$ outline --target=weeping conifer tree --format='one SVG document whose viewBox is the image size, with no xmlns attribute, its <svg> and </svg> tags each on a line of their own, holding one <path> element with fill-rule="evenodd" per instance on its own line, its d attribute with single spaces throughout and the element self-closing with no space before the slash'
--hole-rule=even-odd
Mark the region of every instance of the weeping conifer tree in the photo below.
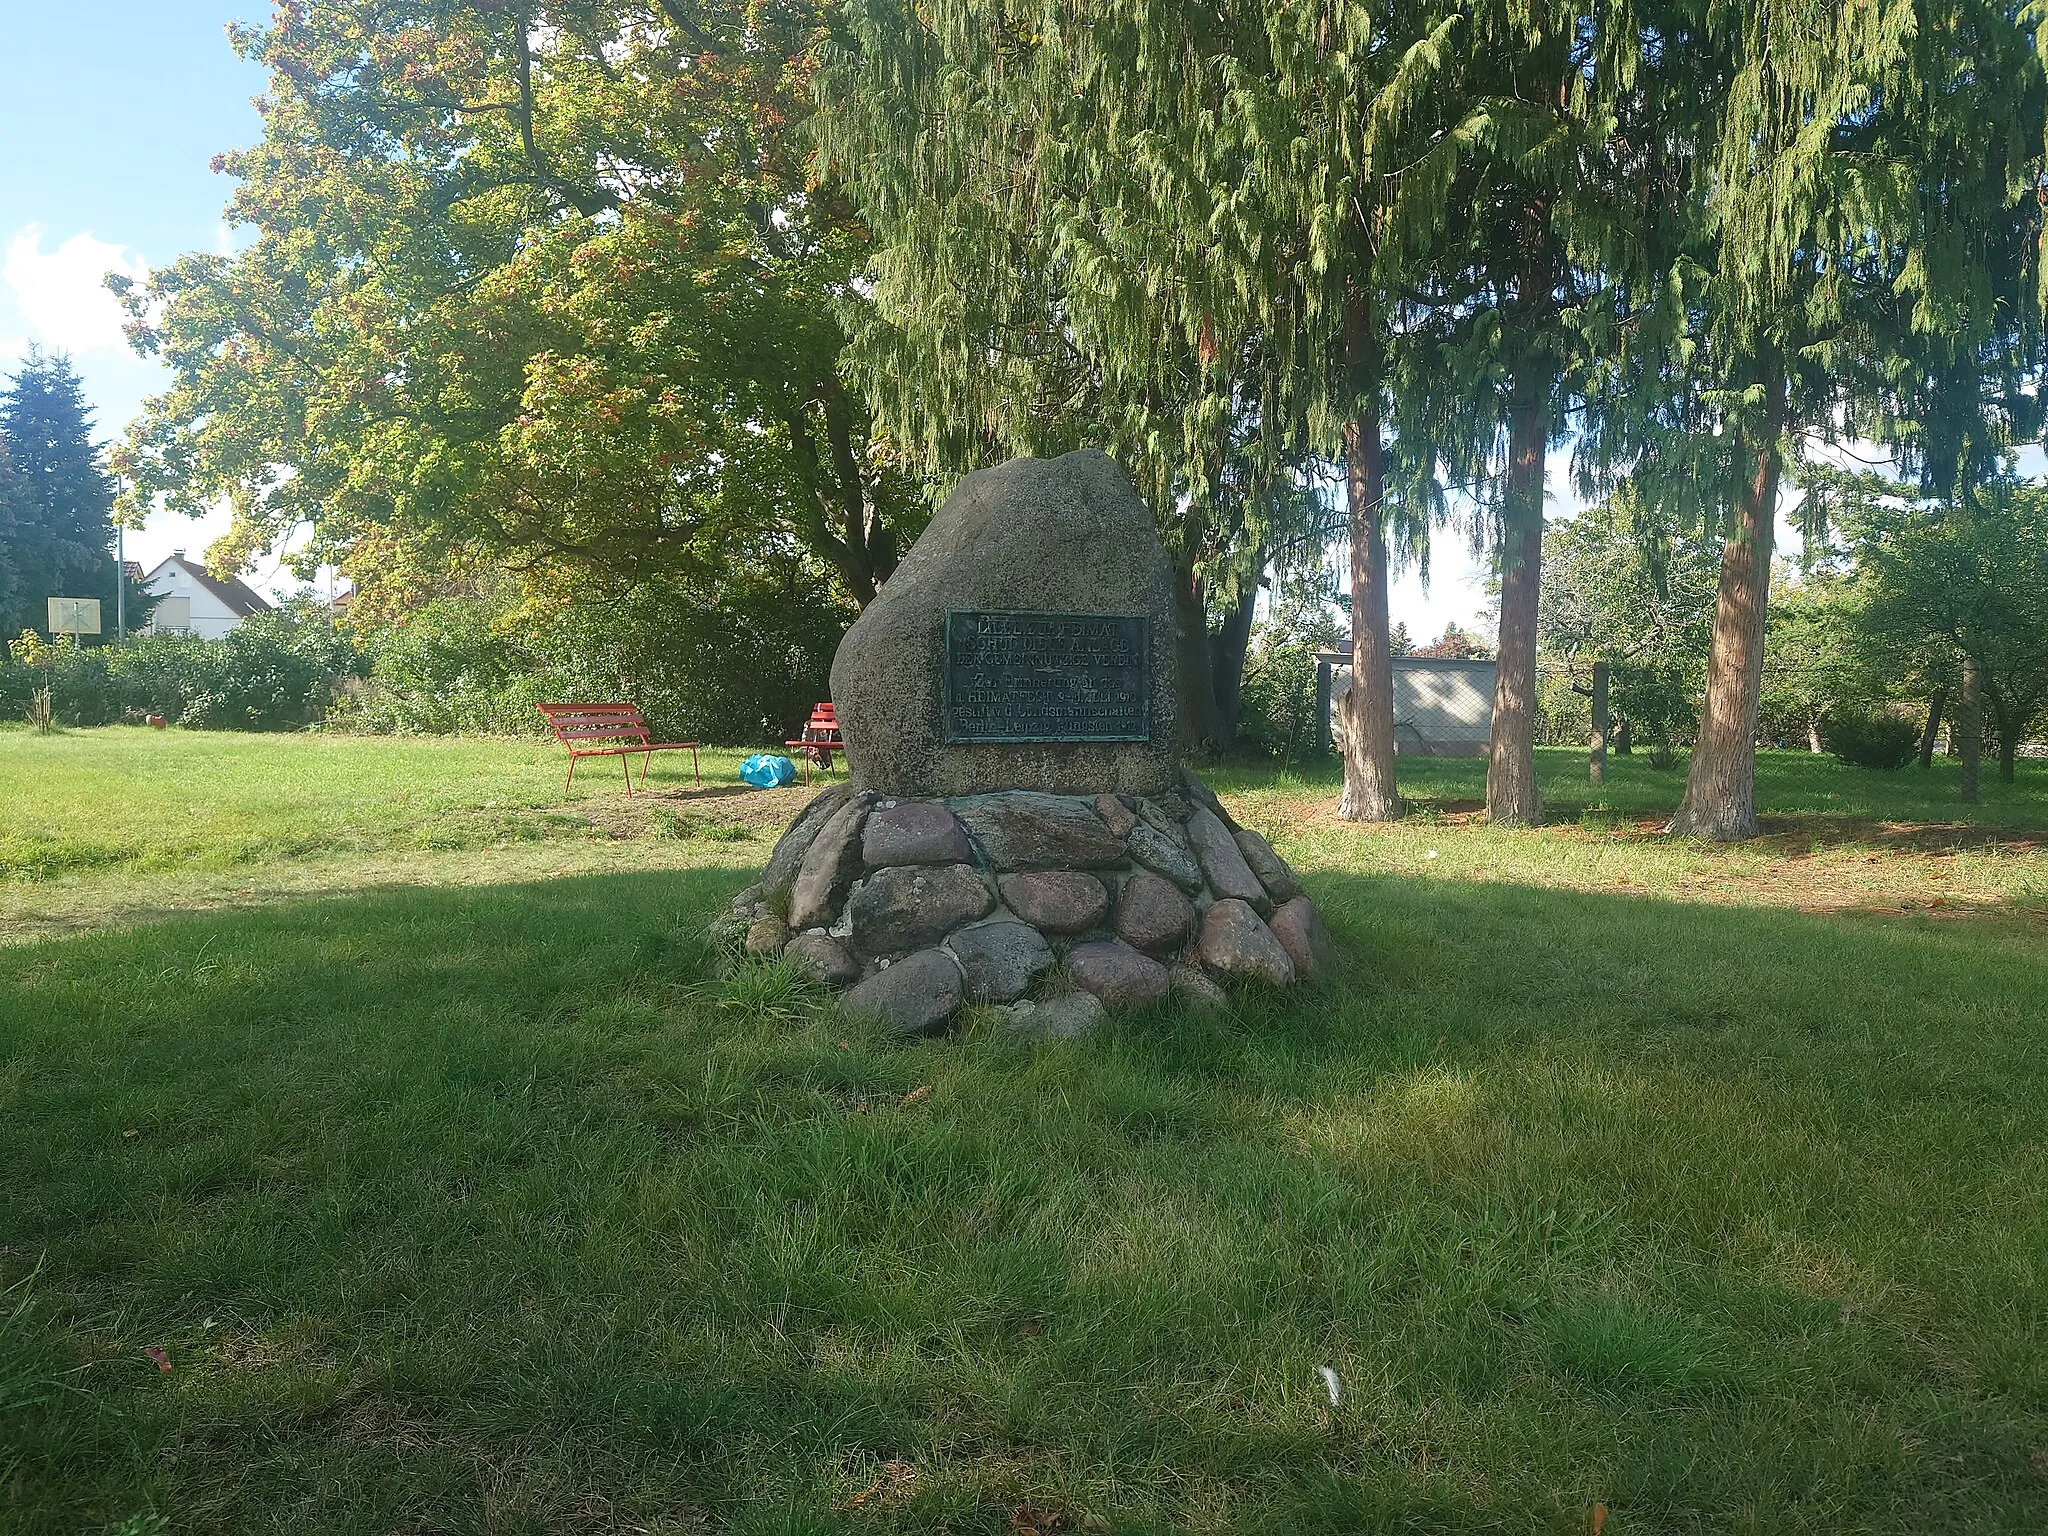
<svg viewBox="0 0 2048 1536">
<path fill-rule="evenodd" d="M 1397 814 L 1386 621 L 1387 534 L 1419 539 L 1409 502 L 1390 496 L 1381 424 L 1394 274 L 1429 246 L 1463 141 L 1444 131 L 1431 90 L 1454 19 L 1425 9 L 1326 4 L 1205 6 L 1167 1 L 1071 9 L 967 0 L 909 8 L 872 0 L 848 12 L 851 43 L 825 75 L 824 143 L 879 235 L 868 310 L 857 325 L 855 351 L 882 413 L 940 468 L 1097 441 L 1132 467 L 1180 570 L 1184 716 L 1202 735 L 1202 581 L 1233 573 L 1240 619 L 1263 556 L 1283 542 L 1323 537 L 1328 514 L 1310 488 L 1321 465 L 1341 463 L 1352 557 L 1355 661 L 1344 814 L 1378 820 Z"/>
<path fill-rule="evenodd" d="M 1854 359 L 1874 286 L 1885 281 L 1908 225 L 1897 179 L 1915 168 L 1869 154 L 1869 135 L 1888 95 L 1908 87 L 1915 16 L 1911 0 L 1758 0 L 1741 6 L 1708 0 L 1678 38 L 1700 79 L 1727 81 L 1726 89 L 1702 96 L 1692 130 L 1702 174 L 1700 235 L 1693 252 L 1705 274 L 1687 347 L 1663 365 L 1678 387 L 1659 412 L 1638 477 L 1643 485 L 1722 532 L 1723 546 L 1702 721 L 1673 832 L 1718 841 L 1755 835 L 1754 769 L 1762 652 L 1779 495 L 1788 457 L 1802 440 L 1838 435 L 1855 392 Z"/>
</svg>

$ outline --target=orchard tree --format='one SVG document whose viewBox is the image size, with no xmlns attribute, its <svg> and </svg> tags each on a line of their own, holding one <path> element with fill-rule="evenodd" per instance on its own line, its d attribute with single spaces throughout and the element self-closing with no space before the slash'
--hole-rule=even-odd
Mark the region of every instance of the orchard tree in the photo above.
<svg viewBox="0 0 2048 1536">
<path fill-rule="evenodd" d="M 1968 665 L 1975 692 L 1996 730 L 2000 780 L 2013 781 L 2017 747 L 2048 706 L 2048 490 L 2001 479 L 1986 486 L 1962 512 L 1943 502 L 1920 499 L 1907 487 L 1866 477 L 1842 510 L 1855 558 L 1861 622 L 1872 633 L 1909 647 L 1931 641 L 1947 646 Z"/>
<path fill-rule="evenodd" d="M 1659 510 L 1626 485 L 1550 533 L 1544 562 L 1539 637 L 1545 659 L 1573 692 L 1593 701 L 1604 682 L 1613 729 L 1627 741 L 1641 735 L 1652 743 L 1660 766 L 1670 761 L 1674 742 L 1692 733 L 1714 611 L 1716 559 L 1703 540 L 1678 535 L 1659 521 Z M 1595 730 L 1606 731 L 1596 708 Z"/>
<path fill-rule="evenodd" d="M 170 364 L 174 381 L 133 428 L 123 459 L 137 504 L 197 513 L 226 496 L 236 515 L 224 554 L 239 559 L 310 528 L 302 561 L 337 560 L 374 602 L 405 604 L 429 592 L 450 563 L 564 568 L 610 585 L 662 574 L 708 579 L 764 535 L 825 565 L 856 604 L 869 601 L 917 525 L 922 496 L 875 446 L 865 405 L 841 381 L 838 303 L 864 254 L 865 232 L 833 188 L 812 183 L 806 123 L 825 0 L 602 0 L 593 4 L 314 0 L 233 35 L 240 52 L 270 71 L 261 144 L 216 162 L 239 181 L 228 216 L 255 236 L 239 256 L 189 255 L 128 292 L 136 346 Z"/>
</svg>

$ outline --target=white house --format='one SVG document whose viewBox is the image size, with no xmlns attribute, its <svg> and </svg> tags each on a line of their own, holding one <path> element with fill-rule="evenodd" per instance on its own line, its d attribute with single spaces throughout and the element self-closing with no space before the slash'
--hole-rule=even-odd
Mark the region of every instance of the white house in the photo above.
<svg viewBox="0 0 2048 1536">
<path fill-rule="evenodd" d="M 239 579 L 218 577 L 177 550 L 142 579 L 145 589 L 160 599 L 152 612 L 150 627 L 153 632 L 187 633 L 206 639 L 219 639 L 253 613 L 267 611 L 273 606 Z"/>
</svg>

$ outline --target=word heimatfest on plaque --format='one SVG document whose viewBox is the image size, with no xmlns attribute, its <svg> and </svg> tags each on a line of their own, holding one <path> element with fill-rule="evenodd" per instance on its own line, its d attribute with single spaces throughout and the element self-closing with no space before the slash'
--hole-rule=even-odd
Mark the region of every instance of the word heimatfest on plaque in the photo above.
<svg viewBox="0 0 2048 1536">
<path fill-rule="evenodd" d="M 1146 615 L 1084 614 L 952 610 L 947 613 L 943 735 L 948 742 L 1061 742 L 1140 741 L 1148 738 L 1149 626 Z"/>
</svg>

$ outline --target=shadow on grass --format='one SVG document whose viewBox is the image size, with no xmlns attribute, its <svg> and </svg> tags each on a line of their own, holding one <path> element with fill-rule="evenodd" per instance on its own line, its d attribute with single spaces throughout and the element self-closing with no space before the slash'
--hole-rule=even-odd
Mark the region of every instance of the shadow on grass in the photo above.
<svg viewBox="0 0 2048 1536">
<path fill-rule="evenodd" d="M 0 1511 L 26 1529 L 97 1529 L 154 1508 L 181 1530 L 1008 1530 L 1021 1503 L 1126 1530 L 1582 1530 L 1597 1499 L 1621 1530 L 2031 1530 L 2048 1518 L 2036 1453 L 2048 1437 L 2044 1079 L 2037 1020 L 2048 962 L 2015 936 L 1391 876 L 1310 878 L 1350 959 L 1334 983 L 1306 996 L 1249 998 L 1223 1020 L 1161 1010 L 1074 1045 L 1015 1048 L 984 1037 L 895 1046 L 848 1029 L 802 989 L 706 985 L 697 931 L 747 871 L 735 868 L 364 895 L 0 951 L 1 1285 L 44 1266 L 0 1357 L 26 1405 L 0 1422 Z"/>
</svg>

